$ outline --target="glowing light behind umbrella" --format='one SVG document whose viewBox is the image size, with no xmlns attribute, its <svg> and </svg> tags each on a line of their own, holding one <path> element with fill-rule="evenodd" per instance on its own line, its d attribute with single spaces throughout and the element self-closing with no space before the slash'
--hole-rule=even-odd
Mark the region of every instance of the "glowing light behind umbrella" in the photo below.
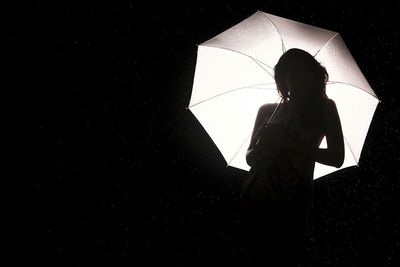
<svg viewBox="0 0 400 267">
<path fill-rule="evenodd" d="M 300 23 L 259 11 L 248 18 L 211 39 L 199 45 L 191 99 L 188 107 L 202 125 L 217 146 L 228 165 L 245 170 L 249 170 L 245 157 L 258 108 L 265 103 L 279 103 L 279 98 L 273 77 L 273 68 L 284 51 L 296 47 L 307 51 L 311 54 L 326 67 L 330 77 L 327 87 L 327 96 L 335 101 L 340 115 L 345 141 L 345 160 L 343 165 L 340 169 L 358 164 L 361 153 L 374 112 L 379 101 L 354 60 L 339 33 Z M 338 170 L 337 168 L 316 163 L 314 174 L 314 179 Z M 320 147 L 327 147 L 325 138 Z"/>
</svg>

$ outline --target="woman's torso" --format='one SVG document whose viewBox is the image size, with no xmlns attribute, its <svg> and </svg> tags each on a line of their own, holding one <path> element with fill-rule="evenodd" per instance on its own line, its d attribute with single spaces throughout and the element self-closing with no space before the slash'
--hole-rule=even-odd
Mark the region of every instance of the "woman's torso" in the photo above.
<svg viewBox="0 0 400 267">
<path fill-rule="evenodd" d="M 306 107 L 296 106 L 289 102 L 281 103 L 278 108 L 270 123 L 277 124 L 283 127 L 289 136 L 295 140 L 315 148 L 319 147 L 324 135 L 322 111 L 324 101 L 318 104 L 310 105 Z M 312 183 L 315 164 L 316 162 L 304 156 L 290 152 L 288 155 L 293 166 L 302 178 L 301 185 L 303 187 L 307 190 L 312 190 Z"/>
</svg>

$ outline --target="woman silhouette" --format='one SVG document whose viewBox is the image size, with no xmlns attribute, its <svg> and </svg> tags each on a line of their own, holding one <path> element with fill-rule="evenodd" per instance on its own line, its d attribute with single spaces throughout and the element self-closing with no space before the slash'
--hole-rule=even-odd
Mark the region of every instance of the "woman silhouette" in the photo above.
<svg viewBox="0 0 400 267">
<path fill-rule="evenodd" d="M 344 156 L 344 143 L 339 115 L 334 101 L 328 98 L 325 91 L 328 74 L 326 70 L 312 55 L 301 49 L 290 49 L 283 54 L 274 68 L 276 85 L 281 98 L 280 104 L 266 104 L 260 107 L 256 118 L 251 140 L 246 156 L 246 161 L 251 168 L 250 173 L 256 173 L 255 179 L 245 186 L 242 193 L 242 207 L 248 219 L 252 219 L 259 227 L 251 224 L 250 229 L 256 237 L 262 238 L 261 229 L 267 229 L 266 219 L 270 223 L 271 219 L 282 219 L 274 226 L 269 223 L 269 227 L 290 227 L 290 223 L 295 219 L 300 219 L 301 226 L 305 226 L 304 221 L 305 210 L 313 201 L 313 174 L 316 161 L 317 162 L 339 168 L 343 164 Z M 327 148 L 319 148 L 321 141 L 325 135 L 327 143 Z M 267 127 L 263 124 L 272 116 Z M 282 211 L 272 216 L 272 211 Z M 273 192 L 276 198 L 270 198 Z M 294 209 L 282 209 L 282 207 Z M 289 220 L 288 224 L 284 224 Z"/>
</svg>

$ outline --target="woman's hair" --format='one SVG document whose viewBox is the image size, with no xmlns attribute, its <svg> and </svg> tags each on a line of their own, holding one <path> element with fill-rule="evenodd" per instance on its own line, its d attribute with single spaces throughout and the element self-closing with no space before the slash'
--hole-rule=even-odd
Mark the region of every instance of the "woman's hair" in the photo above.
<svg viewBox="0 0 400 267">
<path fill-rule="evenodd" d="M 329 76 L 325 68 L 309 53 L 300 49 L 294 48 L 285 52 L 280 58 L 274 69 L 274 76 L 278 91 L 284 102 L 288 101 L 290 99 L 290 95 L 293 88 L 289 88 L 289 83 L 292 86 L 297 86 L 296 90 L 303 90 L 306 85 L 310 95 L 323 98 L 327 98 L 326 93 L 326 86 Z"/>
</svg>

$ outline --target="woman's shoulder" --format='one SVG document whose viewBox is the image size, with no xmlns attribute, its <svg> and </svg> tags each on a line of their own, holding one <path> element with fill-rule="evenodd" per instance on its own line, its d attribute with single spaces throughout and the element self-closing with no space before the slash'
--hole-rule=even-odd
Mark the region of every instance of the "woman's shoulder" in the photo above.
<svg viewBox="0 0 400 267">
<path fill-rule="evenodd" d="M 323 127 L 325 128 L 329 127 L 327 126 L 332 123 L 335 119 L 339 117 L 338 109 L 334 100 L 327 98 L 325 101 L 322 111 L 321 116 L 322 114 Z"/>
<path fill-rule="evenodd" d="M 323 103 L 326 111 L 329 112 L 336 111 L 337 107 L 336 109 L 336 104 L 334 100 L 329 98 L 327 98 L 323 100 Z"/>
<path fill-rule="evenodd" d="M 264 105 L 260 106 L 259 110 L 265 111 L 269 110 L 274 109 L 278 106 L 278 103 L 265 103 L 267 104 L 262 104 Z"/>
<path fill-rule="evenodd" d="M 333 99 L 329 98 L 325 98 L 324 100 L 323 98 L 324 103 L 328 105 L 335 105 L 335 101 Z"/>
<path fill-rule="evenodd" d="M 268 114 L 272 114 L 272 113 L 278 105 L 278 103 L 268 103 L 264 104 L 259 107 L 258 114 L 263 115 Z"/>
<path fill-rule="evenodd" d="M 327 112 L 329 113 L 336 110 L 336 104 L 334 100 L 330 98 L 321 98 L 323 99 L 314 102 L 312 100 L 309 106 L 312 110 L 318 109 L 321 113 L 325 113 Z"/>
</svg>

